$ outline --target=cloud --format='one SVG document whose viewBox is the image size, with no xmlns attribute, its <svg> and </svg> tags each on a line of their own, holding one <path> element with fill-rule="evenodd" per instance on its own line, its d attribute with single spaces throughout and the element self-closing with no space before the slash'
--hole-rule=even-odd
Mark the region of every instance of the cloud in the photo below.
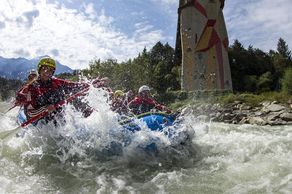
<svg viewBox="0 0 292 194">
<path fill-rule="evenodd" d="M 178 9 L 179 0 L 153 0 L 151 1 L 155 1 L 164 5 L 169 6 L 176 6 Z"/>
<path fill-rule="evenodd" d="M 272 1 L 268 0 L 248 1 L 234 1 L 228 0 L 225 5 L 224 12 L 228 31 L 231 42 L 235 39 L 239 39 L 245 46 L 252 45 L 263 50 L 267 51 L 271 49 L 275 49 L 278 39 L 281 37 L 285 39 L 289 45 L 292 45 L 292 22 L 291 24 L 292 16 L 292 12 L 290 11 L 292 8 L 292 4 L 291 0 L 282 0 Z"/>
<path fill-rule="evenodd" d="M 5 28 L 6 24 L 5 26 L 5 22 L 1 22 L 0 20 L 0 29 L 1 29 Z"/>
<path fill-rule="evenodd" d="M 23 49 L 20 49 L 13 52 L 18 56 L 29 57 L 30 57 L 30 53 L 27 51 Z"/>
<path fill-rule="evenodd" d="M 97 12 L 91 3 L 81 5 L 86 9 L 73 8 L 67 8 L 63 3 L 52 1 L 35 0 L 33 4 L 30 0 L 24 0 L 19 4 L 13 3 L 9 4 L 9 1 L 0 1 L 0 11 L 4 13 L 4 20 L 7 27 L 0 31 L 0 38 L 6 51 L 0 51 L 0 56 L 11 57 L 27 57 L 29 53 L 31 57 L 35 57 L 45 55 L 50 55 L 55 56 L 58 61 L 73 68 L 87 68 L 90 60 L 97 58 L 104 59 L 115 58 L 121 61 L 136 57 L 138 53 L 142 51 L 145 46 L 149 48 L 159 41 L 163 39 L 162 30 L 157 30 L 148 23 L 141 24 L 136 26 L 132 35 L 126 34 L 114 26 L 115 18 L 106 15 L 105 10 Z M 3 9 L 4 6 L 9 7 L 9 12 Z"/>
<path fill-rule="evenodd" d="M 59 50 L 55 49 L 53 49 L 49 52 L 55 57 L 61 56 L 60 55 Z"/>
<path fill-rule="evenodd" d="M 32 11 L 24 12 L 21 16 L 17 17 L 15 21 L 16 21 L 16 22 L 19 26 L 23 25 L 28 28 L 32 27 L 34 19 L 39 16 L 39 12 L 38 10 L 34 10 Z"/>
</svg>

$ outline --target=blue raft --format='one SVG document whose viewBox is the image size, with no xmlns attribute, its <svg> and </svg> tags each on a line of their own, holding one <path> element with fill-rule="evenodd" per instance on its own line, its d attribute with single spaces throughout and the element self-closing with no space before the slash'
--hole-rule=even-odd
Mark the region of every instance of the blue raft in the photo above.
<svg viewBox="0 0 292 194">
<path fill-rule="evenodd" d="M 149 112 L 131 118 L 119 121 L 121 128 L 129 132 L 136 133 L 134 132 L 140 131 L 142 126 L 146 126 L 152 131 L 162 132 L 170 141 L 175 137 L 179 137 L 179 141 L 175 143 L 181 145 L 186 143 L 190 140 L 189 135 L 185 132 L 177 132 L 177 124 L 176 115 L 171 115 L 159 112 Z M 120 155 L 122 152 L 122 147 L 129 145 L 132 141 L 130 137 L 125 140 L 123 146 L 112 141 L 107 150 L 103 150 L 101 154 L 109 156 L 116 155 Z M 153 139 L 153 141 L 148 142 L 149 144 L 138 147 L 149 153 L 158 153 L 157 144 L 157 139 Z M 80 129 L 76 129 L 76 133 L 79 138 L 85 141 L 90 135 L 87 130 Z M 22 109 L 19 113 L 17 118 L 19 123 L 26 122 L 26 117 Z M 118 129 L 112 130 L 114 131 Z"/>
<path fill-rule="evenodd" d="M 123 127 L 124 128 L 129 130 L 132 131 L 132 132 L 141 130 L 140 126 L 137 124 L 142 121 L 142 122 L 146 123 L 147 127 L 153 131 L 162 131 L 162 129 L 168 126 L 172 126 L 173 125 L 176 118 L 176 116 L 175 115 L 171 115 L 159 112 L 151 113 L 153 112 L 148 112 L 137 116 L 137 118 L 127 119 L 129 120 L 120 121 L 120 123 Z"/>
<path fill-rule="evenodd" d="M 123 126 L 123 128 L 127 129 L 133 132 L 141 130 L 141 129 L 138 123 L 142 121 L 146 123 L 147 127 L 153 131 L 160 131 L 164 128 L 168 126 L 172 126 L 176 118 L 176 116 L 160 112 L 147 112 L 132 118 L 120 121 L 119 123 Z M 17 120 L 19 124 L 20 124 L 24 123 L 27 119 L 23 109 L 21 109 L 18 114 L 17 116 Z"/>
</svg>

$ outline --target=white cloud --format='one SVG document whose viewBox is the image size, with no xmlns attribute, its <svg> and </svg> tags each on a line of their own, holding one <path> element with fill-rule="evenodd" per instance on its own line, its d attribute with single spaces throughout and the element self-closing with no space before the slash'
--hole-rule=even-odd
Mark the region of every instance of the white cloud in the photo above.
<svg viewBox="0 0 292 194">
<path fill-rule="evenodd" d="M 83 68 L 87 67 L 89 61 L 95 58 L 107 59 L 108 58 L 115 58 L 120 61 L 135 57 L 142 51 L 144 47 L 151 48 L 157 41 L 170 41 L 175 42 L 177 16 L 178 0 L 149 0 L 146 2 L 140 2 L 135 6 L 129 6 L 129 13 L 122 15 L 122 17 L 126 17 L 125 24 L 131 23 L 136 25 L 127 27 L 128 33 L 120 31 L 124 24 L 121 20 L 107 14 L 120 15 L 112 10 L 108 10 L 103 4 L 107 1 L 76 1 L 69 0 L 65 1 L 57 0 L 0 0 L 0 56 L 7 57 L 34 57 L 42 55 L 50 55 L 54 57 L 64 64 L 74 68 Z M 292 40 L 292 0 L 279 0 L 275 1 L 269 0 L 226 0 L 224 11 L 230 40 L 239 39 L 246 47 L 250 44 L 263 50 L 275 49 L 277 41 L 281 37 L 286 40 L 291 50 Z M 123 0 L 126 5 L 130 5 L 130 1 Z M 114 26 L 120 23 L 120 28 Z M 101 11 L 97 12 L 97 6 Z M 71 2 L 70 5 L 65 4 Z"/>
<path fill-rule="evenodd" d="M 167 12 L 171 15 L 175 16 L 176 18 L 177 14 L 177 10 L 179 5 L 179 0 L 151 0 L 155 5 L 156 3 L 157 8 L 160 7 L 160 10 L 166 12 Z"/>
<path fill-rule="evenodd" d="M 68 9 L 62 4 L 49 4 L 44 0 L 36 0 L 34 4 L 27 0 L 22 0 L 20 3 L 15 0 L 5 1 L 1 0 L 0 5 L 0 22 L 4 24 L 0 32 L 1 45 L 6 49 L 0 50 L 0 56 L 9 57 L 19 57 L 20 54 L 24 57 L 36 57 L 42 55 L 50 55 L 57 58 L 60 62 L 73 68 L 84 68 L 88 66 L 88 62 L 96 57 L 102 59 L 115 58 L 121 61 L 134 57 L 146 47 L 151 47 L 153 44 L 162 39 L 162 31 L 158 30 L 154 30 L 148 25 L 142 25 L 137 27 L 132 37 L 120 32 L 112 25 L 114 18 L 106 16 L 105 11 L 98 13 L 94 12 L 93 4 L 89 4 L 85 5 L 85 13 L 82 13 L 75 9 Z"/>
<path fill-rule="evenodd" d="M 280 37 L 284 38 L 288 44 L 292 46 L 292 11 L 291 13 L 292 5 L 292 0 L 280 0 L 274 1 L 268 0 L 246 1 L 241 1 L 227 0 L 224 8 L 225 16 L 227 27 L 231 41 L 235 39 L 239 39 L 239 41 L 243 42 L 245 46 L 252 45 L 255 47 L 268 51 L 270 49 L 275 49 L 277 42 Z"/>
<path fill-rule="evenodd" d="M 179 0 L 151 0 L 154 1 L 159 2 L 165 5 L 170 6 L 177 6 L 178 7 Z"/>
</svg>

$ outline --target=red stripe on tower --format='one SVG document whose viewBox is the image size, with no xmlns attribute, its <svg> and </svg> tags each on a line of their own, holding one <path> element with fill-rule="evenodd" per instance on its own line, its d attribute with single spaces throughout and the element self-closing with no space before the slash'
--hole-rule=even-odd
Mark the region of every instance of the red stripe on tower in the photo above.
<svg viewBox="0 0 292 194">
<path fill-rule="evenodd" d="M 207 13 L 204 7 L 196 0 L 194 2 L 194 7 L 203 15 L 207 18 Z"/>
</svg>

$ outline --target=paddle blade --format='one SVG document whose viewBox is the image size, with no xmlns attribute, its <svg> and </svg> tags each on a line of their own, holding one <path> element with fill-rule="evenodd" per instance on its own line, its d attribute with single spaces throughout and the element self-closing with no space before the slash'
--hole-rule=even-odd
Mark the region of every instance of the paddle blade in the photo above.
<svg viewBox="0 0 292 194">
<path fill-rule="evenodd" d="M 12 137 L 11 136 L 16 134 L 17 133 L 21 130 L 22 126 L 18 126 L 18 127 L 12 130 L 11 130 L 0 132 L 0 139 L 2 139 L 2 140 L 8 137 Z"/>
</svg>

